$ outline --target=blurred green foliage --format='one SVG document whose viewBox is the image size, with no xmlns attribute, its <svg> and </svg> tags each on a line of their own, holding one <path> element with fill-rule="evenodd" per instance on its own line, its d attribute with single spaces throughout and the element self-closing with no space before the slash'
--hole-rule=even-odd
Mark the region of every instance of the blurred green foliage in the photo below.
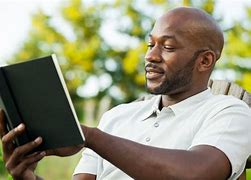
<svg viewBox="0 0 251 180">
<path fill-rule="evenodd" d="M 2 150 L 1 146 L 0 145 L 0 174 L 3 174 L 5 172 L 5 168 L 3 164 Z"/>
<path fill-rule="evenodd" d="M 51 17 L 41 10 L 38 10 L 32 17 L 32 26 L 27 37 L 19 49 L 7 63 L 13 63 L 48 55 L 53 53 L 57 54 L 67 85 L 69 91 L 80 120 L 92 124 L 97 124 L 92 120 L 97 120 L 103 112 L 113 106 L 122 102 L 128 102 L 145 93 L 144 63 L 144 55 L 147 49 L 146 38 L 152 27 L 155 19 L 165 11 L 178 5 L 176 1 L 156 0 L 132 1 L 134 0 L 116 0 L 104 3 L 97 1 L 69 0 L 60 8 L 59 26 L 55 21 L 55 17 Z M 223 26 L 225 34 L 225 46 L 222 57 L 217 66 L 216 69 L 221 71 L 232 70 L 235 76 L 235 80 L 245 88 L 251 92 L 251 50 L 251 8 L 246 8 L 247 15 L 244 21 L 232 23 L 230 26 Z M 183 0 L 180 4 L 201 8 L 217 18 L 221 25 L 224 17 L 215 16 L 215 0 Z M 80 88 L 88 84 L 89 79 L 95 79 L 96 86 L 99 87 L 97 92 L 90 95 L 82 96 L 80 91 L 96 91 L 93 89 Z M 0 174 L 4 173 L 4 169 L 0 153 Z M 110 39 L 114 39 L 114 31 L 118 36 L 115 44 L 108 41 Z M 105 76 L 106 81 L 105 85 L 101 82 Z"/>
</svg>

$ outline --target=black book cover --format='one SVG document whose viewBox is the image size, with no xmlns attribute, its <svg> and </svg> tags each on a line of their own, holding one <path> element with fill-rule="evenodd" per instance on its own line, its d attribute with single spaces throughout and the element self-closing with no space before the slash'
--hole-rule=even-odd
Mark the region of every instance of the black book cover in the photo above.
<svg viewBox="0 0 251 180">
<path fill-rule="evenodd" d="M 84 136 L 82 132 L 67 89 L 55 55 L 50 56 L 3 67 L 0 68 L 0 106 L 5 112 L 9 128 L 12 129 L 22 122 L 26 125 L 26 134 L 17 139 L 17 145 L 21 145 L 35 139 L 36 137 L 41 136 L 43 139 L 43 143 L 39 148 L 39 150 L 53 149 L 56 148 L 76 145 L 84 143 Z"/>
</svg>

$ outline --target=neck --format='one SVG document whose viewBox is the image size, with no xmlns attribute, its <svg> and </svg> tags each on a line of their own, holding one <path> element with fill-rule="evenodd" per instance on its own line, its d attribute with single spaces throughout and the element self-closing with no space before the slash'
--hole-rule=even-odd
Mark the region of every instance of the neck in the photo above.
<svg viewBox="0 0 251 180">
<path fill-rule="evenodd" d="M 161 103 L 160 105 L 160 109 L 162 109 L 162 107 L 166 107 L 180 102 L 181 101 L 190 97 L 203 91 L 207 89 L 207 85 L 203 85 L 199 88 L 194 85 L 192 87 L 191 85 L 189 89 L 177 90 L 176 92 L 165 95 L 162 95 Z"/>
</svg>

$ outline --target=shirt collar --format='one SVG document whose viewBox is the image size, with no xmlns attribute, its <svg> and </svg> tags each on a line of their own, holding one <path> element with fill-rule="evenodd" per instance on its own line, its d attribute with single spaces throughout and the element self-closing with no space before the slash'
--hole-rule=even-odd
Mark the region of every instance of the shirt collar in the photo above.
<svg viewBox="0 0 251 180">
<path fill-rule="evenodd" d="M 161 95 L 157 95 L 153 96 L 151 99 L 147 100 L 144 100 L 144 105 L 139 109 L 138 110 L 135 114 L 135 118 L 139 119 L 139 120 L 143 121 L 147 119 L 152 115 L 158 112 L 156 111 L 159 111 L 159 104 L 161 99 Z"/>
<path fill-rule="evenodd" d="M 186 109 L 193 107 L 195 104 L 200 102 L 211 97 L 212 95 L 212 94 L 209 87 L 207 89 L 201 92 L 183 100 L 178 103 L 175 104 L 167 107 L 163 107 L 163 109 L 169 108 L 174 114 L 175 115 L 177 115 L 185 111 L 183 110 Z M 159 111 L 159 106 L 161 99 L 161 95 L 157 95 L 155 96 L 146 102 L 147 103 L 144 107 L 139 110 L 137 114 L 139 115 L 138 117 L 143 121 L 148 119 L 151 115 L 156 114 L 157 114 L 161 111 Z"/>
<path fill-rule="evenodd" d="M 199 103 L 211 97 L 212 95 L 210 88 L 207 88 L 207 89 L 199 93 L 192 96 L 181 101 L 180 102 L 173 105 L 169 106 L 171 108 L 175 115 L 177 115 L 183 112 L 187 109 L 193 107 L 198 103 Z"/>
</svg>

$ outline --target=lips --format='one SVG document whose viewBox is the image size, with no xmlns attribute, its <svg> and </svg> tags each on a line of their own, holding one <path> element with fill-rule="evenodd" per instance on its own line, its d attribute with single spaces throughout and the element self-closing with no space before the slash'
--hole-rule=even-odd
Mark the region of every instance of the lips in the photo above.
<svg viewBox="0 0 251 180">
<path fill-rule="evenodd" d="M 163 76 L 163 75 L 165 72 L 162 68 L 156 65 L 151 63 L 152 64 L 147 64 L 145 68 L 146 74 L 146 78 L 149 80 L 151 80 L 159 78 L 162 76 Z"/>
</svg>

